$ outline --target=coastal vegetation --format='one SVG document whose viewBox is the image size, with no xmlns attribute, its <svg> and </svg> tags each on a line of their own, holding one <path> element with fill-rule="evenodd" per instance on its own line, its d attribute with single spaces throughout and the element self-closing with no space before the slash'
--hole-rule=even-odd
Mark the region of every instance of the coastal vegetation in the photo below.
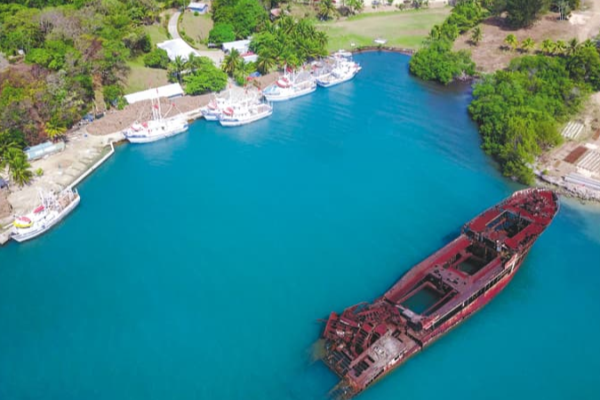
<svg viewBox="0 0 600 400">
<path fill-rule="evenodd" d="M 462 34 L 479 24 L 489 13 L 478 0 L 462 0 L 456 4 L 448 18 L 440 25 L 434 25 L 427 39 L 410 61 L 410 72 L 422 79 L 434 81 L 447 84 L 458 78 L 475 75 L 475 65 L 470 58 L 470 54 L 467 50 L 452 51 L 454 41 Z"/>
<path fill-rule="evenodd" d="M 524 183 L 531 183 L 534 177 L 532 167 L 536 157 L 546 150 L 562 142 L 558 127 L 577 112 L 589 92 L 600 90 L 600 52 L 591 41 L 577 47 L 571 55 L 551 56 L 545 55 L 527 56 L 514 59 L 507 70 L 502 70 L 487 76 L 474 86 L 474 99 L 469 108 L 470 115 L 478 124 L 483 140 L 483 149 L 500 163 L 503 173 Z"/>
<path fill-rule="evenodd" d="M 124 81 L 129 71 L 128 61 L 152 51 L 152 41 L 144 27 L 157 23 L 160 18 L 161 4 L 154 0 L 135 1 L 131 0 L 55 0 L 49 1 L 26 0 L 12 0 L 0 5 L 0 49 L 12 64 L 0 74 L 0 143 L 11 142 L 20 152 L 23 147 L 62 136 L 87 113 L 107 106 L 116 106 L 122 103 Z M 0 156 L 8 165 L 11 178 L 18 183 L 24 183 L 31 179 L 27 162 L 24 156 L 16 156 L 15 149 Z"/>
</svg>

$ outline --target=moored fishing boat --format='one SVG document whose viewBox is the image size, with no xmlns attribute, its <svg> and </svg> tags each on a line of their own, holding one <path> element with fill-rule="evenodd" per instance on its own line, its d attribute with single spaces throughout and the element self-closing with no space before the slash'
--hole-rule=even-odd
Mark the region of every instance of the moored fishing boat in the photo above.
<svg viewBox="0 0 600 400">
<path fill-rule="evenodd" d="M 223 114 L 220 116 L 219 121 L 222 126 L 231 127 L 239 126 L 251 123 L 262 119 L 268 117 L 272 114 L 273 108 L 270 103 L 261 101 L 256 101 L 234 107 L 228 107 L 223 110 Z"/>
<path fill-rule="evenodd" d="M 301 96 L 309 94 L 315 91 L 317 87 L 316 80 L 309 72 L 303 71 L 290 73 L 287 71 L 273 84 L 267 87 L 263 92 L 266 99 L 273 102 L 290 100 Z"/>
<path fill-rule="evenodd" d="M 332 87 L 348 81 L 354 78 L 358 73 L 362 69 L 360 65 L 352 60 L 352 54 L 343 50 L 340 50 L 332 55 L 329 59 L 326 67 L 322 70 L 316 78 L 316 81 L 319 86 L 326 88 Z"/>
<path fill-rule="evenodd" d="M 180 115 L 169 118 L 164 118 L 161 111 L 160 99 L 152 99 L 152 118 L 144 122 L 136 122 L 129 128 L 123 132 L 126 139 L 131 143 L 148 143 L 171 137 L 188 130 L 188 123 L 185 117 Z M 166 115 L 170 112 L 173 107 L 172 105 Z"/>
<path fill-rule="evenodd" d="M 32 239 L 41 235 L 58 223 L 72 211 L 80 203 L 80 197 L 77 191 L 68 188 L 56 195 L 52 193 L 40 193 L 41 200 L 41 204 L 28 214 L 23 216 L 17 216 L 13 224 L 14 228 L 10 237 L 18 242 L 23 242 Z"/>
</svg>

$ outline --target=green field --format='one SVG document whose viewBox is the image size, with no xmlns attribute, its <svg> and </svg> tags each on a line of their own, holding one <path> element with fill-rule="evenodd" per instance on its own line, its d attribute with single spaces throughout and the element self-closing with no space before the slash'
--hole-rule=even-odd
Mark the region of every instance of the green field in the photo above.
<svg viewBox="0 0 600 400">
<path fill-rule="evenodd" d="M 164 41 L 168 40 L 167 33 L 165 29 L 161 26 L 157 24 L 154 25 L 146 26 L 145 25 L 144 29 L 146 33 L 150 36 L 151 40 L 153 46 Z"/>
<path fill-rule="evenodd" d="M 179 32 L 185 32 L 186 36 L 194 42 L 189 44 L 195 48 L 201 50 L 205 50 L 208 48 L 201 42 L 207 41 L 209 33 L 213 26 L 213 22 L 209 13 L 195 16 L 192 12 L 185 12 L 182 16 L 179 25 Z"/>
<path fill-rule="evenodd" d="M 128 61 L 127 65 L 131 68 L 125 84 L 124 90 L 125 94 L 128 94 L 154 87 L 162 86 L 168 84 L 167 74 L 167 70 L 149 68 L 145 67 L 143 61 L 143 55 L 133 60 Z"/>
<path fill-rule="evenodd" d="M 426 37 L 434 25 L 442 23 L 451 11 L 450 7 L 403 11 L 395 11 L 376 13 L 364 13 L 344 20 L 332 21 L 324 23 L 318 23 L 317 27 L 329 35 L 329 50 L 334 51 L 341 48 L 350 49 L 352 44 L 360 46 L 374 45 L 373 39 L 382 38 L 387 40 L 387 46 L 406 48 L 416 48 Z"/>
</svg>

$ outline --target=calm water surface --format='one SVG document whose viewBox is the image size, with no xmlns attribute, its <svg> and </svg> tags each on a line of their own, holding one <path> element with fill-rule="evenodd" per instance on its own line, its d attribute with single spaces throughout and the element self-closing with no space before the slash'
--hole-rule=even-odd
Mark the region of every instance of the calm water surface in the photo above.
<svg viewBox="0 0 600 400">
<path fill-rule="evenodd" d="M 406 270 L 455 236 L 463 223 L 518 188 L 501 177 L 479 148 L 478 133 L 466 114 L 470 94 L 464 89 L 424 85 L 407 74 L 407 56 L 371 53 L 356 57 L 365 68 L 353 82 L 285 104 L 277 104 L 272 118 L 240 129 L 227 129 L 200 120 L 192 125 L 189 133 L 156 144 L 120 147 L 114 157 L 80 187 L 83 202 L 67 221 L 42 238 L 23 245 L 10 244 L 0 250 L 0 400 L 34 399 L 87 400 L 215 399 L 224 400 L 270 399 L 321 400 L 337 380 L 322 364 L 311 362 L 311 347 L 322 329 L 317 320 L 336 310 L 379 296 Z M 488 307 L 361 396 L 364 400 L 391 399 L 600 399 L 600 212 L 565 201 L 559 216 L 535 246 L 515 280 Z"/>
</svg>

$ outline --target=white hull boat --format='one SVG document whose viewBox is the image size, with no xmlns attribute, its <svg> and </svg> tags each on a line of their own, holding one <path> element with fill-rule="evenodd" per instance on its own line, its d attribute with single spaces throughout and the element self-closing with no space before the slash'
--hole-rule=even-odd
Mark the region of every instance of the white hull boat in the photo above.
<svg viewBox="0 0 600 400">
<path fill-rule="evenodd" d="M 188 123 L 186 118 L 181 115 L 169 118 L 164 118 L 161 111 L 160 100 L 156 98 L 156 104 L 154 104 L 155 100 L 153 98 L 152 103 L 152 119 L 143 123 L 136 122 L 129 128 L 123 131 L 125 138 L 131 143 L 150 143 L 180 134 L 188 130 Z M 169 110 L 166 114 L 170 112 Z"/>
<path fill-rule="evenodd" d="M 22 242 L 33 239 L 45 233 L 67 216 L 80 202 L 80 197 L 76 190 L 67 189 L 57 196 L 51 195 L 42 195 L 42 204 L 33 211 L 25 216 L 20 216 L 15 219 L 13 231 L 11 235 L 12 239 L 18 242 Z"/>
<path fill-rule="evenodd" d="M 263 92 L 263 94 L 267 101 L 274 102 L 291 100 L 311 93 L 315 91 L 317 87 L 315 79 L 309 72 L 301 72 L 293 75 L 286 74 L 279 79 L 273 84 L 267 87 Z"/>
<path fill-rule="evenodd" d="M 272 113 L 273 109 L 271 105 L 267 103 L 258 103 L 236 109 L 230 108 L 226 109 L 219 120 L 220 124 L 225 127 L 234 127 L 248 124 L 269 117 Z"/>
</svg>

